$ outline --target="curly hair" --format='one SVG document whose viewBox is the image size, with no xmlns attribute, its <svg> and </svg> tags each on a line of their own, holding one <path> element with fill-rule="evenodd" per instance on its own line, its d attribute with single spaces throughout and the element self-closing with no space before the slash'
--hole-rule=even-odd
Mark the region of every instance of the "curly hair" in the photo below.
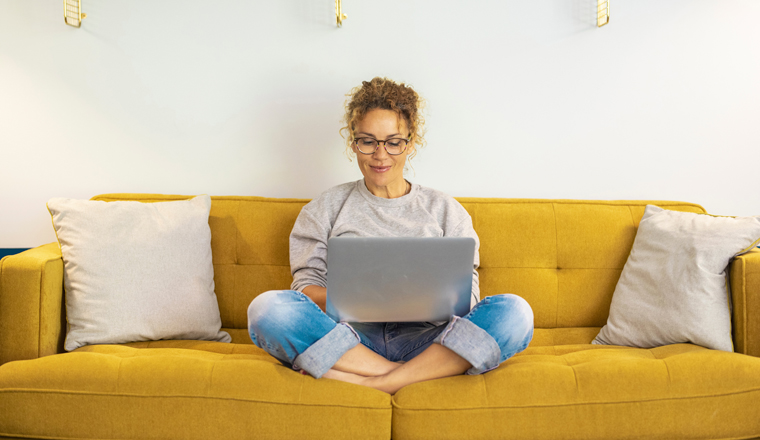
<svg viewBox="0 0 760 440">
<path fill-rule="evenodd" d="M 356 125 L 370 110 L 377 109 L 393 110 L 399 117 L 400 121 L 402 117 L 410 132 L 410 141 L 414 143 L 415 147 L 408 158 L 412 158 L 416 155 L 417 149 L 425 146 L 424 133 L 424 117 L 422 113 L 425 103 L 421 96 L 409 86 L 403 83 L 398 83 L 387 78 L 376 77 L 369 81 L 363 81 L 361 86 L 356 87 L 349 92 L 345 105 L 345 113 L 342 122 L 346 125 L 340 129 L 340 134 L 346 141 L 346 153 L 350 160 L 353 151 L 351 147 L 354 140 L 354 132 Z"/>
</svg>

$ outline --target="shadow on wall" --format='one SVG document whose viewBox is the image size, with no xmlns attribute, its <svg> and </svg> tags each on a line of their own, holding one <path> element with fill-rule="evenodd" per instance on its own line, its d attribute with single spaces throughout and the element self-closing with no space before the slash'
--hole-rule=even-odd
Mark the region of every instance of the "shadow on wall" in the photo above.
<svg viewBox="0 0 760 440">
<path fill-rule="evenodd" d="M 597 0 L 574 0 L 573 5 L 573 15 L 574 19 L 585 26 L 596 27 L 597 23 Z"/>
<path fill-rule="evenodd" d="M 323 1 L 303 0 L 298 3 L 298 14 L 301 20 L 306 24 L 312 26 L 337 28 L 336 23 L 334 1 Z"/>
</svg>

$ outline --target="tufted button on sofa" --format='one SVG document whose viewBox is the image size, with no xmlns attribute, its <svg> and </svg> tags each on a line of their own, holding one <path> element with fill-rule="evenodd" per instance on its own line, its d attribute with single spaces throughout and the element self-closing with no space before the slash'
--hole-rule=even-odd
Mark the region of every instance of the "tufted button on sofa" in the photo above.
<svg viewBox="0 0 760 440">
<path fill-rule="evenodd" d="M 614 439 L 618 438 L 677 439 L 732 439 L 760 437 L 760 249 L 735 258 L 730 269 L 734 354 L 684 343 L 647 349 L 589 344 L 607 320 L 613 291 L 629 253 L 646 204 L 654 204 L 667 209 L 703 213 L 699 204 L 661 201 L 592 201 L 459 198 L 471 215 L 481 241 L 480 294 L 514 293 L 526 299 L 533 309 L 536 329 L 530 346 L 491 372 L 478 376 L 458 376 L 409 385 L 392 396 L 373 389 L 327 379 L 317 380 L 290 370 L 252 344 L 247 332 L 247 306 L 260 292 L 289 288 L 288 235 L 305 200 L 250 197 L 213 197 L 210 219 L 215 286 L 224 330 L 232 336 L 232 343 L 173 340 L 85 346 L 66 354 L 63 349 L 66 324 L 63 303 L 63 263 L 57 242 L 4 258 L 0 263 L 0 438 L 90 439 L 141 438 L 211 439 Z M 185 199 L 189 197 L 145 194 L 108 194 L 93 198 L 102 201 L 131 200 L 150 202 Z"/>
</svg>

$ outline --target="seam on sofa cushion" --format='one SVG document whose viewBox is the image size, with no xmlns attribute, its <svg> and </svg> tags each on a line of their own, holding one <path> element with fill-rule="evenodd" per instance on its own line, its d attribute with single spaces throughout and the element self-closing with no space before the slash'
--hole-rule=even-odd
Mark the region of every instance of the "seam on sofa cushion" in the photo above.
<svg viewBox="0 0 760 440">
<path fill-rule="evenodd" d="M 235 265 L 240 265 L 239 252 L 240 231 L 237 227 L 235 230 L 235 253 L 234 257 Z M 237 308 L 237 303 L 239 295 L 233 294 L 232 305 L 232 324 L 235 328 L 239 328 L 239 325 L 236 321 L 236 315 L 234 312 Z M 234 291 L 238 291 L 237 284 L 237 270 L 233 269 L 232 272 L 232 284 Z M 236 223 L 238 223 L 240 212 L 240 203 L 237 201 L 234 217 Z M 218 302 L 218 295 L 217 300 Z"/>
<path fill-rule="evenodd" d="M 118 393 L 120 388 L 121 379 L 122 365 L 123 365 L 124 357 L 120 357 L 119 360 L 119 365 L 118 365 L 116 382 L 115 386 L 117 394 Z"/>
<path fill-rule="evenodd" d="M 236 227 L 235 233 L 236 237 L 235 238 L 235 264 L 239 264 L 239 243 L 240 231 Z M 240 214 L 240 202 L 236 202 L 234 218 L 237 224 Z"/>
<path fill-rule="evenodd" d="M 209 372 L 209 376 L 208 380 L 206 384 L 207 385 L 205 391 L 206 396 L 208 396 L 212 386 L 213 386 L 213 375 L 215 368 L 218 363 L 219 362 L 213 362 L 211 368 Z M 219 361 L 224 361 L 224 358 L 228 355 L 222 355 L 222 357 Z"/>
<path fill-rule="evenodd" d="M 555 233 L 555 270 L 559 271 L 559 241 L 558 234 L 557 217 L 556 208 L 554 203 L 552 203 Z M 560 286 L 559 285 L 559 274 L 557 274 L 556 279 L 556 286 L 555 309 L 555 318 L 554 327 L 556 328 L 558 323 L 559 305 Z"/>
<path fill-rule="evenodd" d="M 672 382 L 671 377 L 667 361 L 665 359 L 661 359 L 661 360 L 664 364 L 666 368 L 666 370 L 668 381 L 668 386 L 669 388 L 672 384 Z"/>
<path fill-rule="evenodd" d="M 724 397 L 751 393 L 760 392 L 760 387 L 747 390 L 725 393 L 701 395 L 678 397 L 657 398 L 653 399 L 630 400 L 611 402 L 602 401 L 559 404 L 539 405 L 504 405 L 488 407 L 469 407 L 447 408 L 406 408 L 398 405 L 394 395 L 390 401 L 394 409 L 406 411 L 477 411 L 503 409 L 536 408 L 570 407 L 574 406 L 597 405 L 608 405 L 631 404 L 651 402 L 674 401 L 720 397 Z"/>
<path fill-rule="evenodd" d="M 167 395 L 145 395 L 129 393 L 108 393 L 75 391 L 69 390 L 64 391 L 60 390 L 35 389 L 15 388 L 7 388 L 0 390 L 0 395 L 13 393 L 18 394 L 24 393 L 31 394 L 48 394 L 71 395 L 115 397 L 143 398 L 148 399 L 164 398 L 173 399 L 206 399 L 226 401 L 238 401 L 243 402 L 290 406 L 298 405 L 299 406 L 337 408 L 348 408 L 385 411 L 391 409 L 390 405 L 386 407 L 358 406 L 335 404 L 312 404 L 297 402 L 281 402 L 233 397 L 225 397 L 186 395 L 175 394 Z"/>
<path fill-rule="evenodd" d="M 747 277 L 746 266 L 746 261 L 743 257 L 741 260 L 741 268 L 742 282 L 741 291 L 743 311 L 743 333 L 742 337 L 743 347 L 743 353 L 746 353 L 748 350 L 747 345 L 748 347 L 749 336 L 748 332 L 749 322 L 747 312 L 747 302 L 746 281 Z"/>
<path fill-rule="evenodd" d="M 569 362 L 568 364 L 572 370 L 574 375 L 574 379 L 577 392 L 578 391 L 581 390 L 580 389 L 577 376 L 577 373 L 574 367 L 574 365 L 569 365 Z M 567 360 L 566 361 L 567 363 Z"/>
<path fill-rule="evenodd" d="M 632 224 L 632 225 L 636 230 L 636 224 L 631 207 L 629 204 L 628 209 L 629 207 L 629 213 L 631 218 Z"/>
<path fill-rule="evenodd" d="M 42 300 L 44 285 L 43 281 L 45 273 L 45 269 L 47 265 L 47 261 L 42 264 L 39 276 L 38 285 L 39 288 L 38 293 L 38 321 L 37 325 L 38 329 L 37 346 L 37 358 L 41 358 L 42 320 L 42 314 L 43 300 Z"/>
</svg>

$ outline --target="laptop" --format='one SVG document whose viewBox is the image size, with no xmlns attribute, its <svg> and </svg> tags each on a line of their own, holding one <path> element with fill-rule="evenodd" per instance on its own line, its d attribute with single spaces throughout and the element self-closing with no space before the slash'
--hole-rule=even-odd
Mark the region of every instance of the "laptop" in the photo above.
<svg viewBox="0 0 760 440">
<path fill-rule="evenodd" d="M 469 237 L 336 237 L 328 240 L 327 304 L 326 309 L 328 316 L 338 322 L 410 322 L 447 321 L 452 315 L 463 316 L 470 311 L 475 240 Z"/>
</svg>

